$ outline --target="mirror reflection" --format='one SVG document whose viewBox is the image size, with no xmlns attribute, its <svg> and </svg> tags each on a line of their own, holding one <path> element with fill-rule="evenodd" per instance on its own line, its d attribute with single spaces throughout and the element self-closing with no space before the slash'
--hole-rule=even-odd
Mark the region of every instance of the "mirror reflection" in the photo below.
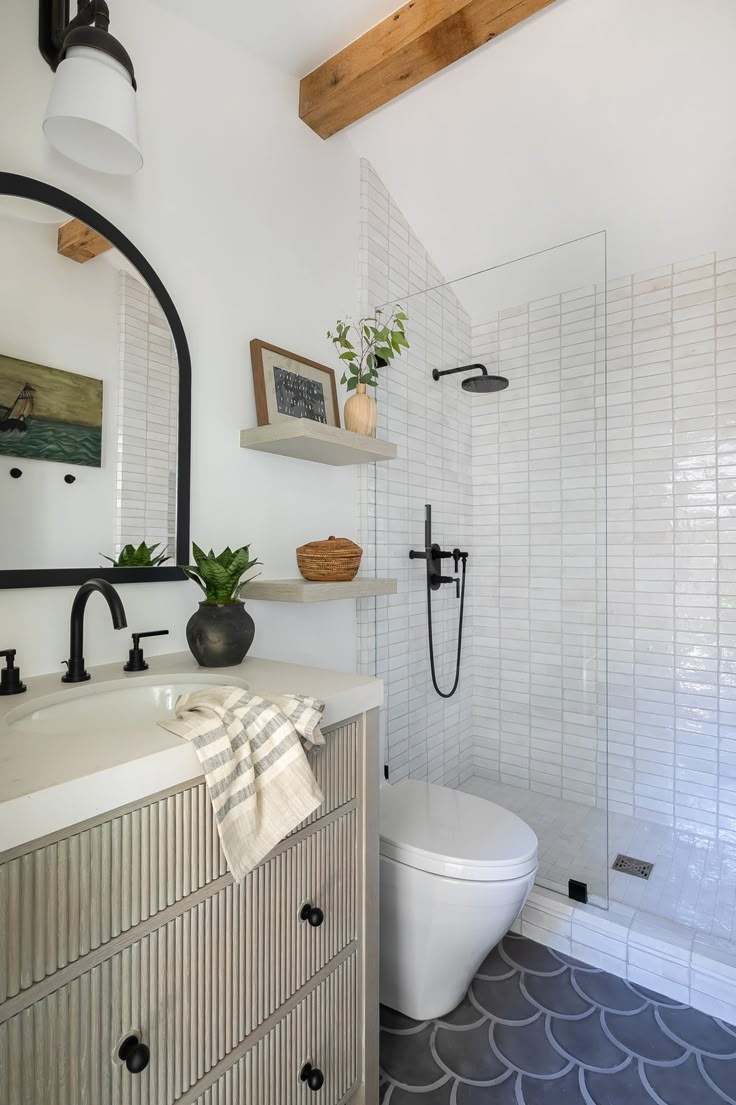
<svg viewBox="0 0 736 1105">
<path fill-rule="evenodd" d="M 132 264 L 92 228 L 63 212 L 33 201 L 0 195 L 0 569 L 83 568 L 126 564 L 175 564 L 179 373 L 174 339 L 161 306 Z"/>
</svg>

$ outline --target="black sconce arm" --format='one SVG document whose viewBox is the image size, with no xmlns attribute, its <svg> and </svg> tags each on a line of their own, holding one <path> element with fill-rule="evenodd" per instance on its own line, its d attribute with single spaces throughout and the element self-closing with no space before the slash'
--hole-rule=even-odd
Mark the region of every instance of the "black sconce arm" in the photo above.
<svg viewBox="0 0 736 1105">
<path fill-rule="evenodd" d="M 60 61 L 63 43 L 68 32 L 77 28 L 94 26 L 104 31 L 108 30 L 110 21 L 109 10 L 106 0 L 78 0 L 78 12 L 70 21 L 69 0 L 39 0 L 39 48 L 42 55 L 51 68 L 55 71 Z"/>
</svg>

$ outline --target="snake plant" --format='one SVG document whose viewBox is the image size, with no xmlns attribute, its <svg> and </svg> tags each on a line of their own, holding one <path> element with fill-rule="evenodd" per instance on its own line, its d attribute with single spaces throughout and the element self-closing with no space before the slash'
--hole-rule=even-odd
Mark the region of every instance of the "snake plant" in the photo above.
<svg viewBox="0 0 736 1105">
<path fill-rule="evenodd" d="M 241 601 L 240 594 L 241 590 L 249 580 L 242 580 L 244 574 L 260 563 L 257 559 L 250 560 L 249 544 L 232 551 L 229 546 L 217 556 L 212 549 L 207 554 L 193 542 L 193 556 L 196 564 L 181 567 L 187 576 L 196 582 L 205 594 L 205 603 L 211 605 L 232 605 Z"/>
<path fill-rule="evenodd" d="M 126 544 L 122 549 L 118 557 L 114 559 L 102 554 L 103 558 L 109 561 L 116 567 L 158 567 L 171 558 L 166 555 L 168 550 L 164 548 L 163 552 L 154 557 L 155 551 L 159 548 L 160 542 L 149 547 L 143 541 L 137 548 L 132 544 Z"/>
</svg>

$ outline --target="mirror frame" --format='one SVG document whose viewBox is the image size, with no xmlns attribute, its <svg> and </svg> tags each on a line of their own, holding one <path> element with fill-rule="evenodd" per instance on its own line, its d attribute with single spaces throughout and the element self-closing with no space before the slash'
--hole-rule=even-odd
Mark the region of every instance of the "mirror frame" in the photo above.
<svg viewBox="0 0 736 1105">
<path fill-rule="evenodd" d="M 53 186 L 33 178 L 0 171 L 0 194 L 33 200 L 54 208 L 84 222 L 104 237 L 130 261 L 157 299 L 170 326 L 177 352 L 179 372 L 176 535 L 176 565 L 189 563 L 190 517 L 191 415 L 191 358 L 185 333 L 180 317 L 166 288 L 150 264 L 137 248 L 117 227 L 79 199 Z M 86 568 L 0 569 L 0 588 L 23 588 L 79 585 L 91 578 L 102 578 L 115 584 L 178 581 L 186 578 L 180 567 L 132 568 L 100 567 Z"/>
</svg>

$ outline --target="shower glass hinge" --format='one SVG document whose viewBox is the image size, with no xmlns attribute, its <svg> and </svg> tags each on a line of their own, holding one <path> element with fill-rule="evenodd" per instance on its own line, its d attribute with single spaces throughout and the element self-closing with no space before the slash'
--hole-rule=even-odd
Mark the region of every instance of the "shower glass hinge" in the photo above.
<svg viewBox="0 0 736 1105">
<path fill-rule="evenodd" d="M 572 900 L 584 904 L 588 904 L 588 888 L 587 883 L 571 879 L 568 881 L 568 897 Z"/>
<path fill-rule="evenodd" d="M 388 764 L 384 764 L 383 771 L 385 780 L 389 780 L 389 768 Z"/>
</svg>

